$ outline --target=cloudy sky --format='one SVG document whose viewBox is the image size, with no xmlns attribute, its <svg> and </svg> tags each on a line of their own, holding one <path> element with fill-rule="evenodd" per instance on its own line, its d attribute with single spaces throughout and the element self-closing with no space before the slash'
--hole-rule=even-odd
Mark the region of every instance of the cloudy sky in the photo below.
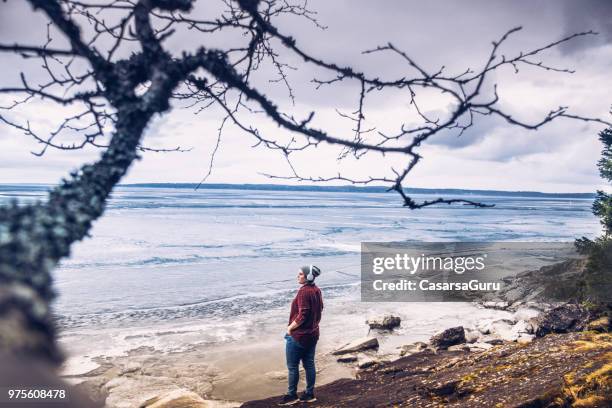
<svg viewBox="0 0 612 408">
<path fill-rule="evenodd" d="M 612 99 L 612 2 L 605 0 L 550 0 L 382 1 L 316 0 L 308 3 L 326 29 L 322 30 L 302 19 L 293 18 L 279 19 L 277 24 L 311 54 L 333 62 L 352 65 L 374 76 L 395 78 L 410 74 L 410 67 L 392 55 L 362 55 L 361 51 L 391 42 L 432 71 L 443 65 L 452 73 L 479 67 L 485 62 L 493 40 L 515 25 L 524 29 L 512 37 L 503 50 L 508 55 L 540 46 L 572 33 L 588 30 L 600 32 L 598 36 L 578 40 L 543 54 L 541 59 L 552 65 L 574 69 L 574 74 L 548 72 L 526 67 L 517 74 L 510 68 L 497 72 L 491 81 L 497 82 L 503 108 L 517 118 L 534 121 L 561 105 L 570 107 L 570 113 L 608 119 Z M 407 179 L 406 186 L 415 187 L 590 192 L 603 186 L 595 166 L 601 147 L 597 139 L 601 125 L 561 119 L 537 131 L 528 131 L 491 118 L 481 118 L 474 127 L 460 137 L 445 135 L 432 138 L 420 151 L 424 159 Z M 222 116 L 220 111 L 210 110 L 201 112 L 176 106 L 174 110 L 156 119 L 147 131 L 144 144 L 151 147 L 189 147 L 192 151 L 181 153 L 147 153 L 131 170 L 124 182 L 199 182 L 206 173 Z M 337 111 L 348 112 L 355 109 L 359 88 L 351 85 L 315 90 L 310 80 L 319 73 L 289 53 L 280 54 L 283 60 L 296 66 L 298 70 L 289 72 L 289 80 L 295 92 L 296 104 L 292 104 L 282 84 L 267 82 L 273 73 L 264 67 L 256 80 L 263 92 L 275 100 L 284 111 L 302 115 L 314 110 L 316 127 L 327 129 L 331 134 L 349 138 L 351 124 L 338 116 Z M 95 159 L 100 151 L 93 149 L 71 152 L 49 150 L 42 158 L 29 153 L 40 148 L 32 139 L 13 129 L 0 124 L 0 183 L 53 183 L 81 164 Z M 253 183 L 273 182 L 261 174 L 290 175 L 286 161 L 276 152 L 261 147 L 253 148 L 254 138 L 233 126 L 227 126 L 208 182 Z M 337 162 L 338 147 L 322 146 L 296 155 L 293 161 L 301 175 L 328 177 L 339 173 L 356 178 L 390 175 L 390 166 L 399 167 L 407 158 L 373 155 Z M 0 4 L 0 43 L 41 44 L 45 37 L 45 19 L 40 13 L 34 14 L 20 0 Z M 366 104 L 366 121 L 380 131 L 392 131 L 407 118 L 408 98 L 399 92 L 371 98 Z M 12 119 L 29 122 L 32 127 L 43 132 L 71 111 L 45 102 L 35 102 L 17 112 L 1 112 Z M 32 60 L 22 60 L 0 53 L 0 86 L 15 84 L 21 71 L 32 72 Z M 179 33 L 165 44 L 175 52 L 197 48 L 205 39 L 190 33 Z M 422 103 L 429 115 L 443 115 L 449 108 L 447 99 L 425 94 Z M 268 135 L 289 137 L 263 117 L 254 117 L 252 122 Z M 232 40 L 217 37 L 219 47 Z"/>
</svg>

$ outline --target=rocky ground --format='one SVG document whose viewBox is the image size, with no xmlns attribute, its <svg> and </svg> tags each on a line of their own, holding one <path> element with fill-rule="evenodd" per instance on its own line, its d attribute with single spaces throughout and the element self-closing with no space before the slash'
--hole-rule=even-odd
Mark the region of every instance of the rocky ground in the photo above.
<svg viewBox="0 0 612 408">
<path fill-rule="evenodd" d="M 403 349 L 406 356 L 393 361 L 377 361 L 363 367 L 356 379 L 342 379 L 317 388 L 317 403 L 306 404 L 310 407 L 439 407 L 443 406 L 472 407 L 612 407 L 612 336 L 607 332 L 609 324 L 607 320 L 599 319 L 584 327 L 588 331 L 563 333 L 549 333 L 532 341 L 502 341 L 482 351 L 472 348 L 466 341 L 464 328 L 454 328 L 434 337 L 428 345 L 416 344 Z M 279 396 L 267 399 L 245 403 L 242 408 L 266 408 L 276 405 Z M 547 319 L 554 315 L 549 313 L 539 319 L 541 325 L 548 326 Z M 558 331 L 575 329 L 574 322 L 564 328 L 556 327 Z M 573 306 L 565 315 L 576 315 Z M 563 312 L 556 310 L 557 316 Z"/>
</svg>

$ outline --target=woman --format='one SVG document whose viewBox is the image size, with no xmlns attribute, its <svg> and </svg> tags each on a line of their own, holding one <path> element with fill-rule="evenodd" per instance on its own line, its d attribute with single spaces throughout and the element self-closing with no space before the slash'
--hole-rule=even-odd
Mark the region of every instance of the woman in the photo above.
<svg viewBox="0 0 612 408">
<path fill-rule="evenodd" d="M 314 389 L 316 374 L 314 358 L 316 345 L 319 337 L 319 324 L 323 308 L 322 294 L 319 288 L 315 285 L 314 280 L 321 272 L 319 268 L 313 265 L 301 267 L 298 271 L 297 281 L 301 286 L 292 302 L 288 328 L 285 336 L 286 344 L 286 359 L 288 371 L 288 391 L 278 405 L 290 405 L 300 402 L 315 402 Z M 299 379 L 299 364 L 301 360 L 306 374 L 306 390 L 298 399 L 297 392 L 297 386 Z"/>
</svg>

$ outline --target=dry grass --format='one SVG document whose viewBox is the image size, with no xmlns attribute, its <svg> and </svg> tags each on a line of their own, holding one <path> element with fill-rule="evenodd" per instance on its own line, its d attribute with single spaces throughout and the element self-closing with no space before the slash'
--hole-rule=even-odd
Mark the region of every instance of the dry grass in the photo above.
<svg viewBox="0 0 612 408">
<path fill-rule="evenodd" d="M 602 357 L 585 365 L 582 369 L 587 369 L 593 367 L 599 367 L 593 371 L 587 373 L 580 369 L 576 371 L 569 373 L 564 376 L 564 382 L 563 395 L 566 401 L 570 402 L 572 407 L 586 408 L 607 407 L 611 406 L 612 402 L 612 351 L 603 354 Z M 588 332 L 584 334 L 583 338 L 574 342 L 573 347 L 567 349 L 571 352 L 584 352 L 599 349 L 608 350 L 612 350 L 612 335 L 605 333 L 600 334 L 592 332 Z"/>
</svg>

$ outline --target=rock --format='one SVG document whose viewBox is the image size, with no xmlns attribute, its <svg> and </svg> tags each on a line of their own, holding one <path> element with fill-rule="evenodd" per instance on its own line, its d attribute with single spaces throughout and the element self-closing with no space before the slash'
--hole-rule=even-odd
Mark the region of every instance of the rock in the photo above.
<svg viewBox="0 0 612 408">
<path fill-rule="evenodd" d="M 552 309 L 540 315 L 538 319 L 537 318 L 538 327 L 535 334 L 538 338 L 550 333 L 564 333 L 576 331 L 580 331 L 586 328 L 589 320 L 590 315 L 589 311 L 578 305 L 572 304 L 567 304 Z"/>
<path fill-rule="evenodd" d="M 525 302 L 520 300 L 513 300 L 507 309 L 507 310 L 515 312 L 517 311 L 524 306 Z M 505 281 L 504 277 L 503 279 L 502 277 L 502 281 Z M 510 276 L 510 281 L 512 281 L 512 279 Z"/>
<path fill-rule="evenodd" d="M 338 357 L 336 361 L 342 363 L 349 363 L 357 361 L 357 356 L 353 354 L 349 354 Z"/>
<path fill-rule="evenodd" d="M 479 331 L 486 337 L 483 338 L 490 338 L 499 339 L 505 341 L 516 341 L 519 335 L 518 333 L 527 329 L 526 323 L 520 323 L 518 326 L 514 324 L 514 321 L 509 319 L 498 319 L 498 320 L 481 323 L 478 327 Z M 480 341 L 484 341 L 481 336 Z"/>
<path fill-rule="evenodd" d="M 400 354 L 386 354 L 382 356 L 381 355 L 378 361 L 381 363 L 389 363 L 394 362 L 404 357 Z"/>
<path fill-rule="evenodd" d="M 509 320 L 503 319 L 490 323 L 485 330 L 489 332 L 489 334 L 482 336 L 478 341 L 494 344 L 500 344 L 504 342 L 515 342 L 522 336 L 524 340 L 530 335 L 534 333 L 534 327 L 529 321 L 520 321 L 513 325 L 511 325 Z"/>
<path fill-rule="evenodd" d="M 479 340 L 481 334 L 480 333 L 478 330 L 465 330 L 465 333 L 466 343 L 473 343 Z"/>
<path fill-rule="evenodd" d="M 333 355 L 338 355 L 352 353 L 365 350 L 372 349 L 376 349 L 380 346 L 377 338 L 371 337 L 367 337 L 365 338 L 357 339 L 347 344 L 332 352 Z"/>
<path fill-rule="evenodd" d="M 392 330 L 397 327 L 399 327 L 401 322 L 401 318 L 396 316 L 389 315 L 381 318 L 368 319 L 365 323 L 369 325 L 370 329 L 387 330 Z"/>
<path fill-rule="evenodd" d="M 517 336 L 523 334 L 532 334 L 534 333 L 534 329 L 533 324 L 529 321 L 521 320 L 516 323 L 512 328 L 512 333 L 515 333 Z"/>
<path fill-rule="evenodd" d="M 504 344 L 504 340 L 497 338 L 490 338 L 483 341 L 486 343 L 492 345 L 499 345 Z"/>
<path fill-rule="evenodd" d="M 498 333 L 510 330 L 511 326 L 514 325 L 515 321 L 508 319 L 498 319 L 496 320 L 489 320 L 481 322 L 476 326 L 479 332 L 485 335 L 489 334 Z"/>
<path fill-rule="evenodd" d="M 450 346 L 466 342 L 465 333 L 463 326 L 457 326 L 459 327 L 450 328 L 434 336 L 429 340 L 432 346 L 438 349 L 445 349 Z"/>
<path fill-rule="evenodd" d="M 377 364 L 379 362 L 370 356 L 362 354 L 363 355 L 359 355 L 357 364 L 360 369 L 363 369 L 371 367 Z"/>
<path fill-rule="evenodd" d="M 481 304 L 485 308 L 499 310 L 506 310 L 510 306 L 509 302 L 505 301 L 486 301 Z"/>
<path fill-rule="evenodd" d="M 606 316 L 599 318 L 588 323 L 586 329 L 591 330 L 599 332 L 608 332 L 610 329 L 610 322 L 609 317 Z"/>
<path fill-rule="evenodd" d="M 530 334 L 535 334 L 537 330 L 538 326 L 538 319 L 539 318 L 535 317 L 526 321 L 526 322 L 528 325 L 528 331 L 526 331 Z"/>
<path fill-rule="evenodd" d="M 401 346 L 400 356 L 404 356 L 404 355 L 417 353 L 426 349 L 427 349 L 428 345 L 426 343 L 422 342 L 417 342 L 410 344 Z"/>
<path fill-rule="evenodd" d="M 530 343 L 536 337 L 534 336 L 536 335 L 532 334 L 523 333 L 519 335 L 516 341 L 519 343 L 525 344 L 526 343 Z"/>
<path fill-rule="evenodd" d="M 120 370 L 120 375 L 125 375 L 130 373 L 134 373 L 140 371 L 141 367 L 140 363 L 134 362 L 130 362 Z"/>
<path fill-rule="evenodd" d="M 477 330 L 483 335 L 487 335 L 490 334 L 490 322 L 482 323 L 484 322 L 479 322 L 477 326 Z"/>
<path fill-rule="evenodd" d="M 470 351 L 470 346 L 467 344 L 459 344 L 457 345 L 451 346 L 446 349 L 449 351 Z"/>
<path fill-rule="evenodd" d="M 477 343 L 469 344 L 468 346 L 470 351 L 473 352 L 480 352 L 485 351 L 490 349 L 494 346 L 488 343 L 478 342 Z"/>
<path fill-rule="evenodd" d="M 529 308 L 533 308 L 542 312 L 548 311 L 554 307 L 551 304 L 543 302 L 527 302 L 526 304 Z"/>
<path fill-rule="evenodd" d="M 520 321 L 523 320 L 527 321 L 533 318 L 536 318 L 541 312 L 541 310 L 529 307 L 522 307 L 518 309 L 513 313 L 513 317 L 516 321 Z"/>
<path fill-rule="evenodd" d="M 141 404 L 139 408 L 207 408 L 210 406 L 199 395 L 191 391 L 184 389 L 177 389 L 152 398 Z"/>
</svg>

